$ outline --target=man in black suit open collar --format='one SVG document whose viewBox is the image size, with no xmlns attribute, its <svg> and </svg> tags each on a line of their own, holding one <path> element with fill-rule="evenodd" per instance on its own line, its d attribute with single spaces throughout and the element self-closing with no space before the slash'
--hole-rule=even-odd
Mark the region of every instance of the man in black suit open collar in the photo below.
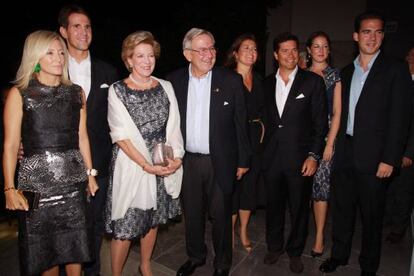
<svg viewBox="0 0 414 276">
<path fill-rule="evenodd" d="M 264 259 L 265 264 L 274 264 L 285 250 L 290 258 L 290 270 L 300 274 L 304 268 L 301 257 L 306 242 L 308 223 L 309 205 L 312 183 L 312 176 L 316 172 L 318 161 L 324 147 L 324 141 L 328 128 L 327 104 L 324 81 L 319 75 L 298 68 L 298 38 L 290 33 L 282 33 L 274 39 L 274 56 L 279 65 L 279 69 L 265 80 L 265 124 L 266 128 L 265 141 L 265 147 L 263 155 L 263 165 L 267 197 L 266 220 L 266 239 L 268 251 Z M 291 231 L 284 247 L 285 204 L 288 203 L 290 211 Z"/>
<path fill-rule="evenodd" d="M 187 254 L 190 259 L 178 270 L 177 275 L 191 275 L 197 267 L 205 264 L 207 249 L 204 241 L 205 217 L 207 212 L 212 221 L 212 231 L 215 256 L 214 262 L 215 270 L 214 275 L 227 275 L 231 266 L 232 254 L 232 244 L 231 209 L 233 185 L 236 178 L 240 179 L 247 171 L 249 166 L 250 148 L 247 135 L 247 118 L 241 77 L 235 73 L 226 69 L 214 68 L 216 53 L 214 37 L 210 32 L 202 29 L 193 28 L 185 35 L 183 43 L 183 52 L 190 65 L 169 74 L 167 78 L 173 85 L 179 107 L 181 122 L 181 129 L 184 137 L 186 153 L 183 162 L 184 170 L 183 183 L 181 195 L 184 209 Z"/>
<path fill-rule="evenodd" d="M 379 14 L 367 12 L 356 17 L 353 37 L 358 46 L 359 54 L 354 61 L 342 70 L 341 77 L 343 86 L 341 123 L 337 138 L 336 153 L 332 178 L 332 191 L 333 245 L 330 258 L 319 267 L 322 272 L 334 272 L 338 266 L 347 264 L 350 256 L 357 207 L 361 210 L 362 230 L 362 238 L 359 262 L 362 271 L 361 275 L 375 275 L 380 261 L 383 220 L 386 192 L 390 177 L 401 162 L 409 124 L 412 95 L 410 89 L 410 77 L 407 65 L 402 62 L 387 58 L 380 49 L 384 36 L 384 18 Z"/>
<path fill-rule="evenodd" d="M 90 206 L 93 213 L 93 217 L 95 256 L 95 261 L 84 266 L 85 275 L 91 275 L 92 276 L 100 274 L 100 250 L 103 236 L 104 228 L 103 214 L 107 191 L 109 167 L 111 156 L 112 143 L 109 134 L 109 128 L 107 118 L 107 112 L 108 104 L 107 99 L 109 86 L 118 79 L 117 71 L 114 67 L 90 55 L 89 48 L 92 38 L 92 32 L 90 20 L 88 13 L 81 7 L 74 5 L 68 5 L 61 8 L 58 19 L 60 27 L 60 32 L 64 39 L 66 40 L 69 54 L 69 74 L 71 81 L 81 86 L 87 97 L 87 128 L 91 150 L 93 167 L 99 172 L 96 178 L 99 186 L 99 190 L 91 200 Z"/>
</svg>

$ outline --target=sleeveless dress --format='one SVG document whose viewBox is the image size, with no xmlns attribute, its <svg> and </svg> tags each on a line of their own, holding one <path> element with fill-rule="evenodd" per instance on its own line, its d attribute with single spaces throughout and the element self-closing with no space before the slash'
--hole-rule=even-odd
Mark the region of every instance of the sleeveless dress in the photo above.
<svg viewBox="0 0 414 276">
<path fill-rule="evenodd" d="M 330 161 L 321 160 L 318 168 L 314 176 L 313 181 L 312 196 L 312 200 L 319 201 L 329 201 L 330 186 L 330 182 L 332 166 L 334 155 Z M 335 84 L 341 80 L 338 69 L 329 66 L 323 70 L 323 78 L 325 82 L 326 88 L 326 92 L 328 105 L 329 123 L 333 113 L 333 96 Z"/>
<path fill-rule="evenodd" d="M 150 229 L 162 224 L 166 223 L 171 219 L 181 214 L 181 209 L 179 199 L 173 199 L 166 191 L 163 177 L 156 176 L 157 188 L 157 210 L 143 210 L 136 208 L 129 208 L 123 218 L 115 220 L 111 219 L 113 179 L 113 172 L 117 154 L 120 149 L 115 143 L 113 151 L 110 169 L 110 175 L 105 215 L 106 232 L 113 235 L 113 239 L 130 240 L 144 236 Z M 169 112 L 169 101 L 166 93 L 160 84 L 152 88 L 144 90 L 134 90 L 128 87 L 122 79 L 114 84 L 116 94 L 121 101 L 123 103 L 142 136 L 151 155 L 153 151 L 154 146 L 158 143 L 166 141 L 166 128 Z"/>
<path fill-rule="evenodd" d="M 85 190 L 87 183 L 86 168 L 79 150 L 79 138 L 78 134 L 81 106 L 82 108 L 81 88 L 76 85 L 45 86 L 33 78 L 27 88 L 21 91 L 23 103 L 22 140 L 24 155 L 18 170 L 18 189 L 34 191 L 41 193 L 39 208 L 25 212 L 19 212 L 19 244 L 21 269 L 22 275 L 36 275 L 56 265 L 68 263 L 80 263 L 92 261 L 91 224 L 86 215 L 87 197 Z"/>
</svg>

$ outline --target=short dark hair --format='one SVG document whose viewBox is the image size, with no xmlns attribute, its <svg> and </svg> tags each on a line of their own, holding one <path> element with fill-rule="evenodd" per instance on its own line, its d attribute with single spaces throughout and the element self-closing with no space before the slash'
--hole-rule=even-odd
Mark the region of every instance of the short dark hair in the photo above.
<svg viewBox="0 0 414 276">
<path fill-rule="evenodd" d="M 66 28 L 67 28 L 69 24 L 69 20 L 68 19 L 71 14 L 75 13 L 82 14 L 88 17 L 89 20 L 91 20 L 88 12 L 82 7 L 78 5 L 74 4 L 69 4 L 64 6 L 60 9 L 60 11 L 58 17 L 58 22 L 59 26 Z"/>
<path fill-rule="evenodd" d="M 292 40 L 296 42 L 298 48 L 299 46 L 299 41 L 297 36 L 293 34 L 288 32 L 284 32 L 276 36 L 273 41 L 273 48 L 274 52 L 277 52 L 279 50 L 280 46 L 281 43 Z"/>
<path fill-rule="evenodd" d="M 374 11 L 366 11 L 356 16 L 354 23 L 354 32 L 358 33 L 360 30 L 361 24 L 363 20 L 372 19 L 377 19 L 381 21 L 384 28 L 385 24 L 385 18 L 381 13 Z"/>
<path fill-rule="evenodd" d="M 229 68 L 231 69 L 235 69 L 237 65 L 237 63 L 234 56 L 234 52 L 238 51 L 242 43 L 247 40 L 250 40 L 255 42 L 257 48 L 257 41 L 255 37 L 252 33 L 243 33 L 236 38 L 227 52 L 226 61 L 225 59 L 224 66 Z"/>
</svg>

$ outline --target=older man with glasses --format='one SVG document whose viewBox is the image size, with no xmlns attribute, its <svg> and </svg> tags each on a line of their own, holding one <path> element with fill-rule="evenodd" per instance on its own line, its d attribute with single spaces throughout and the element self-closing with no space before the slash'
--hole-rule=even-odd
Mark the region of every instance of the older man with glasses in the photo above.
<svg viewBox="0 0 414 276">
<path fill-rule="evenodd" d="M 181 128 L 184 138 L 186 153 L 183 161 L 184 171 L 182 191 L 182 198 L 186 228 L 186 248 L 189 259 L 178 269 L 177 276 L 192 275 L 196 268 L 204 264 L 206 260 L 207 250 L 204 240 L 205 224 L 205 217 L 207 212 L 212 222 L 212 232 L 215 255 L 214 264 L 215 270 L 213 275 L 228 275 L 231 266 L 232 256 L 231 209 L 233 185 L 235 178 L 240 179 L 247 171 L 249 166 L 250 148 L 246 129 L 247 121 L 242 82 L 241 77 L 230 70 L 214 67 L 216 56 L 215 40 L 210 32 L 202 29 L 192 28 L 185 36 L 183 42 L 183 53 L 190 66 L 178 70 L 170 74 L 166 78 L 172 82 L 176 95 L 179 107 L 181 120 Z"/>
</svg>

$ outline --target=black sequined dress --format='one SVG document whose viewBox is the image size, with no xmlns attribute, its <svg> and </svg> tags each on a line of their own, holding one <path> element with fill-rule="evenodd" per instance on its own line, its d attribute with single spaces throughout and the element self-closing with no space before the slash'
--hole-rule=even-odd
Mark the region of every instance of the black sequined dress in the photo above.
<svg viewBox="0 0 414 276">
<path fill-rule="evenodd" d="M 18 172 L 18 189 L 41 192 L 39 208 L 28 212 L 19 212 L 19 246 L 22 275 L 36 275 L 56 265 L 68 263 L 80 263 L 92 260 L 90 223 L 87 218 L 86 203 L 87 198 L 85 192 L 87 180 L 86 169 L 79 148 L 79 138 L 78 134 L 80 115 L 82 104 L 80 87 L 76 85 L 60 85 L 55 87 L 45 86 L 33 78 L 27 88 L 21 91 L 23 102 L 22 141 L 24 150 L 24 157 L 20 164 Z"/>
</svg>

